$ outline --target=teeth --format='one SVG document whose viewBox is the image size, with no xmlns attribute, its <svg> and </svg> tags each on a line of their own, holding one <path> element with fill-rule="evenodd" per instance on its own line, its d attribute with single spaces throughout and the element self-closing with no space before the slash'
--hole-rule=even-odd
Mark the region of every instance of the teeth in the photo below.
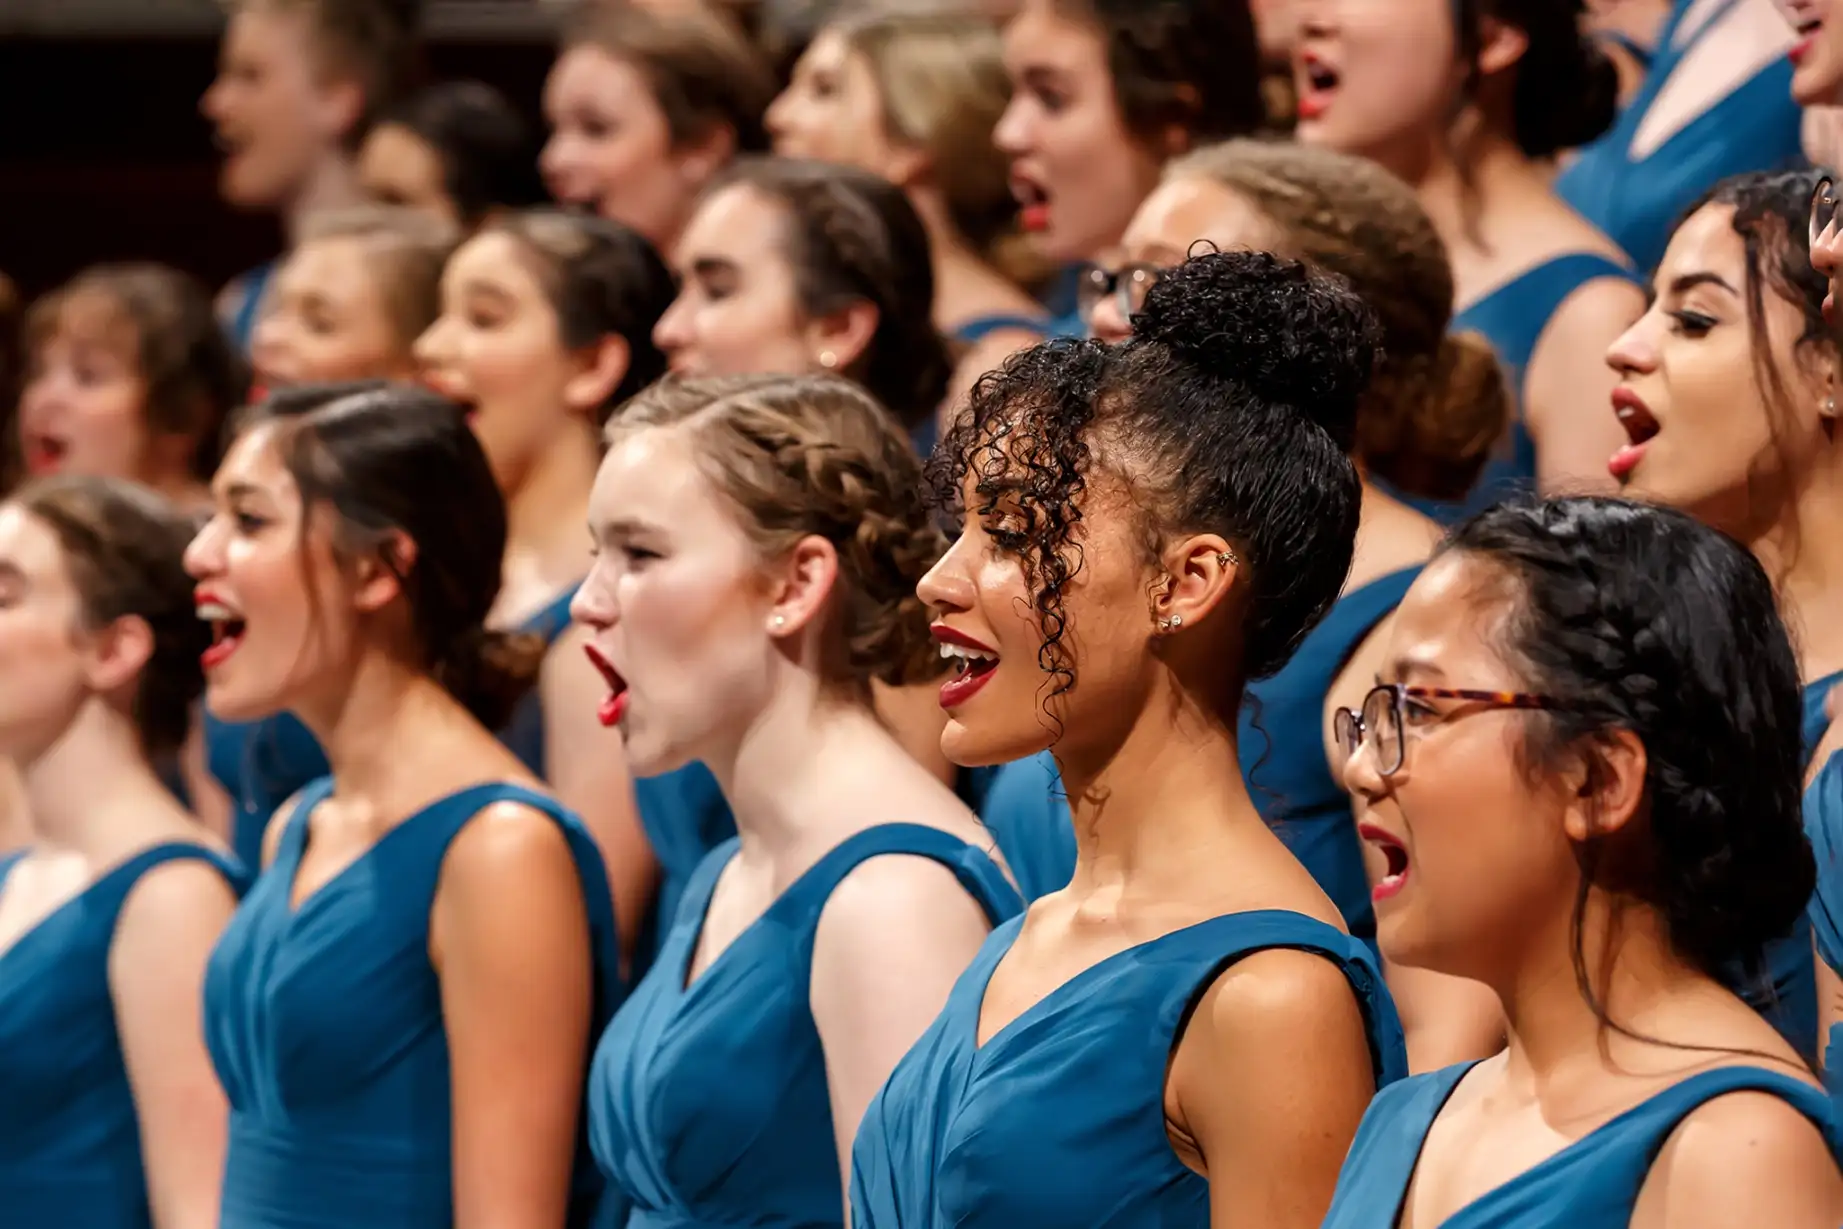
<svg viewBox="0 0 1843 1229">
<path fill-rule="evenodd" d="M 960 645 L 942 642 L 940 646 L 940 654 L 943 659 L 958 659 L 970 661 L 997 661 L 997 656 Z"/>
<path fill-rule="evenodd" d="M 216 603 L 205 603 L 199 605 L 196 610 L 197 617 L 202 621 L 211 622 L 227 622 L 235 620 L 237 616 L 227 607 Z"/>
</svg>

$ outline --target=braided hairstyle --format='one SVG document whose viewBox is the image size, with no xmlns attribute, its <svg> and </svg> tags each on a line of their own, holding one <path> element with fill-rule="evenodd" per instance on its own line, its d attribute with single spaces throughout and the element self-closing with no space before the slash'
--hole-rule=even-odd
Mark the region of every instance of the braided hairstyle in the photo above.
<svg viewBox="0 0 1843 1229">
<path fill-rule="evenodd" d="M 1493 348 L 1481 335 L 1449 332 L 1454 296 L 1453 275 L 1443 243 L 1411 187 L 1370 160 L 1320 147 L 1240 139 L 1200 149 L 1167 166 L 1165 181 L 1202 178 L 1223 185 L 1256 207 L 1281 232 L 1279 248 L 1345 279 L 1377 314 L 1384 349 L 1356 421 L 1355 456 L 1365 469 L 1406 493 L 1432 499 L 1458 499 L 1470 490 L 1512 417 L 1510 394 Z"/>
<path fill-rule="evenodd" d="M 1223 663 L 1222 676 L 1238 705 L 1243 683 L 1276 673 L 1335 600 L 1349 571 L 1358 519 L 1361 486 L 1350 456 L 1357 413 L 1376 359 L 1378 332 L 1369 308 L 1341 282 L 1273 254 L 1238 251 L 1193 256 L 1154 284 L 1124 343 L 1058 339 L 1021 351 L 977 382 L 967 406 L 927 463 L 933 496 L 949 509 L 963 508 L 970 483 L 971 511 L 989 519 L 1003 496 L 1016 501 L 1028 529 L 1015 533 L 989 528 L 995 544 L 1019 556 L 1045 638 L 1038 662 L 1055 680 L 1046 701 L 1075 685 L 1074 662 L 1062 641 L 1068 626 L 1062 594 L 1083 563 L 1073 535 L 1098 450 L 1112 455 L 1142 514 L 1150 559 L 1174 535 L 1215 531 L 1236 546 L 1246 578 L 1238 661 Z"/>
<path fill-rule="evenodd" d="M 1791 929 L 1813 891 L 1817 870 L 1801 821 L 1802 701 L 1796 657 L 1764 569 L 1742 545 L 1678 510 L 1604 497 L 1573 497 L 1495 507 L 1458 526 L 1441 552 L 1463 552 L 1498 568 L 1506 583 L 1505 650 L 1531 690 L 1554 699 L 1554 709 L 1531 715 L 1523 756 L 1532 776 L 1553 771 L 1570 757 L 1585 756 L 1590 773 L 1599 771 L 1594 743 L 1615 731 L 1629 731 L 1646 751 L 1645 806 L 1637 821 L 1586 842 L 1577 850 L 1584 877 L 1574 913 L 1574 963 L 1578 985 L 1603 1022 L 1610 1025 L 1592 991 L 1580 932 L 1592 886 L 1647 903 L 1662 915 L 1672 948 L 1705 973 L 1727 981 L 1735 964 L 1756 976 L 1766 944 Z"/>
<path fill-rule="evenodd" d="M 800 310 L 811 319 L 866 302 L 877 310 L 876 330 L 864 352 L 843 368 L 910 428 L 930 418 L 945 397 L 953 368 L 948 346 L 932 321 L 935 288 L 929 234 L 904 191 L 869 171 L 811 160 L 776 157 L 740 158 L 710 184 L 705 197 L 739 186 L 762 194 L 785 211 L 784 254 L 793 270 Z"/>
<path fill-rule="evenodd" d="M 730 504 L 738 522 L 766 559 L 779 558 L 810 535 L 825 538 L 837 551 L 838 567 L 822 670 L 825 680 L 867 699 L 872 681 L 901 686 L 938 676 L 943 666 L 929 633 L 929 613 L 916 595 L 916 585 L 945 551 L 947 540 L 931 519 L 921 492 L 920 464 L 896 420 L 857 384 L 834 374 L 733 376 L 693 379 L 666 377 L 617 410 L 605 433 L 610 445 L 639 430 L 671 426 L 694 433 L 695 454 L 708 482 Z"/>
</svg>

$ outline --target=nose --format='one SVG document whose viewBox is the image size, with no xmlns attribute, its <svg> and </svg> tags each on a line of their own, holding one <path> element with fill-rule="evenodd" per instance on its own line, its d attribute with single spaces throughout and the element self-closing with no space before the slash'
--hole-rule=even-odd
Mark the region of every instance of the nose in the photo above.
<svg viewBox="0 0 1843 1229">
<path fill-rule="evenodd" d="M 1110 343 L 1124 341 L 1132 336 L 1131 320 L 1123 313 L 1117 294 L 1109 294 L 1099 299 L 1089 312 L 1088 323 L 1090 334 L 1095 339 Z"/>
<path fill-rule="evenodd" d="M 449 317 L 445 314 L 440 316 L 416 338 L 411 347 L 411 354 L 417 365 L 425 370 L 440 366 L 449 356 L 451 348 L 448 343 L 450 332 L 448 325 Z"/>
<path fill-rule="evenodd" d="M 183 565 L 187 574 L 196 581 L 208 579 L 221 573 L 223 566 L 222 550 L 224 530 L 222 517 L 214 515 L 199 531 L 188 545 L 183 556 Z"/>
<path fill-rule="evenodd" d="M 251 335 L 250 358 L 253 366 L 260 371 L 273 375 L 277 364 L 285 357 L 289 340 L 287 323 L 282 313 L 277 311 L 260 313 Z"/>
<path fill-rule="evenodd" d="M 1843 228 L 1833 222 L 1810 247 L 1810 261 L 1814 270 L 1831 281 L 1834 294 L 1839 269 L 1843 267 Z"/>
<path fill-rule="evenodd" d="M 691 316 L 692 310 L 688 300 L 688 291 L 681 290 L 657 322 L 653 332 L 653 343 L 669 357 L 689 347 L 692 340 Z"/>
<path fill-rule="evenodd" d="M 992 136 L 993 143 L 999 151 L 1010 157 L 1016 157 L 1028 152 L 1031 146 L 1030 137 L 1030 121 L 1026 111 L 1027 103 L 1020 91 L 1014 93 L 995 125 Z"/>
<path fill-rule="evenodd" d="M 763 122 L 765 131 L 772 141 L 781 142 L 787 134 L 794 87 L 790 86 L 775 97 L 765 112 Z"/>
<path fill-rule="evenodd" d="M 1361 737 L 1355 751 L 1348 755 L 1343 766 L 1342 777 L 1345 789 L 1354 796 L 1372 801 L 1388 791 L 1388 780 L 1377 771 L 1376 759 L 1369 737 Z"/>
<path fill-rule="evenodd" d="M 948 613 L 970 610 L 976 601 L 975 587 L 963 561 L 963 551 L 971 549 L 964 533 L 917 583 L 917 597 L 932 611 Z"/>
<path fill-rule="evenodd" d="M 599 555 L 570 602 L 569 610 L 572 621 L 598 631 L 606 630 L 614 625 L 618 616 L 618 610 L 613 599 L 613 585 L 606 573 L 606 567 Z"/>
<path fill-rule="evenodd" d="M 1655 308 L 1635 322 L 1611 344 L 1604 358 L 1609 367 L 1624 376 L 1649 373 L 1656 368 L 1656 352 L 1650 336 L 1651 323 Z"/>
</svg>

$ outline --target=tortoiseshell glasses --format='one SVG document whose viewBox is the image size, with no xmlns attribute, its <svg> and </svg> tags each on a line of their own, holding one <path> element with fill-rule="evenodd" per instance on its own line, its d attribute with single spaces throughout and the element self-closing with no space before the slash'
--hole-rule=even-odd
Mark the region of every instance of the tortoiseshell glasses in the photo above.
<svg viewBox="0 0 1843 1229">
<path fill-rule="evenodd" d="M 1388 778 L 1401 768 L 1405 752 L 1406 706 L 1410 699 L 1442 699 L 1464 701 L 1474 706 L 1470 712 L 1507 709 L 1542 710 L 1557 708 L 1557 703 L 1549 697 L 1527 693 L 1381 684 L 1367 694 L 1358 713 L 1345 706 L 1336 709 L 1333 719 L 1333 734 L 1347 761 L 1366 740 L 1370 745 L 1379 774 Z M 1457 711 L 1439 715 L 1428 709 L 1427 717 L 1439 722 L 1461 714 Z"/>
</svg>

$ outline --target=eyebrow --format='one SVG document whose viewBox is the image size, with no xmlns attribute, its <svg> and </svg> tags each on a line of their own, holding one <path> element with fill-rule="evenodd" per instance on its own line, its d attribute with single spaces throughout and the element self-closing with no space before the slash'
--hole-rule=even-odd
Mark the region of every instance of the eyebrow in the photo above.
<svg viewBox="0 0 1843 1229">
<path fill-rule="evenodd" d="M 626 518 L 616 518 L 603 523 L 599 528 L 599 540 L 629 538 L 664 532 L 664 527 L 654 523 Z M 592 525 L 590 533 L 595 534 L 596 530 Z"/>
<path fill-rule="evenodd" d="M 1716 287 L 1738 298 L 1739 292 L 1726 279 L 1711 271 L 1700 271 L 1678 276 L 1669 283 L 1669 292 L 1675 295 L 1682 295 L 1699 286 L 1708 285 Z"/>
<path fill-rule="evenodd" d="M 1440 666 L 1430 661 L 1410 656 L 1394 658 L 1388 665 L 1388 672 L 1397 683 L 1416 675 L 1435 680 L 1444 680 L 1446 676 Z M 1380 684 L 1385 681 L 1379 674 L 1376 681 Z"/>
<path fill-rule="evenodd" d="M 728 259 L 716 257 L 698 257 L 691 263 L 691 274 L 700 278 L 734 273 L 738 267 L 736 263 Z"/>
<path fill-rule="evenodd" d="M 473 279 L 463 284 L 462 290 L 465 295 L 476 295 L 493 299 L 503 302 L 511 302 L 513 297 L 502 288 L 488 281 Z"/>
<path fill-rule="evenodd" d="M 255 484 L 245 481 L 237 481 L 226 484 L 219 493 L 220 498 L 227 501 L 253 497 L 260 498 L 267 496 L 267 492 Z"/>
</svg>

